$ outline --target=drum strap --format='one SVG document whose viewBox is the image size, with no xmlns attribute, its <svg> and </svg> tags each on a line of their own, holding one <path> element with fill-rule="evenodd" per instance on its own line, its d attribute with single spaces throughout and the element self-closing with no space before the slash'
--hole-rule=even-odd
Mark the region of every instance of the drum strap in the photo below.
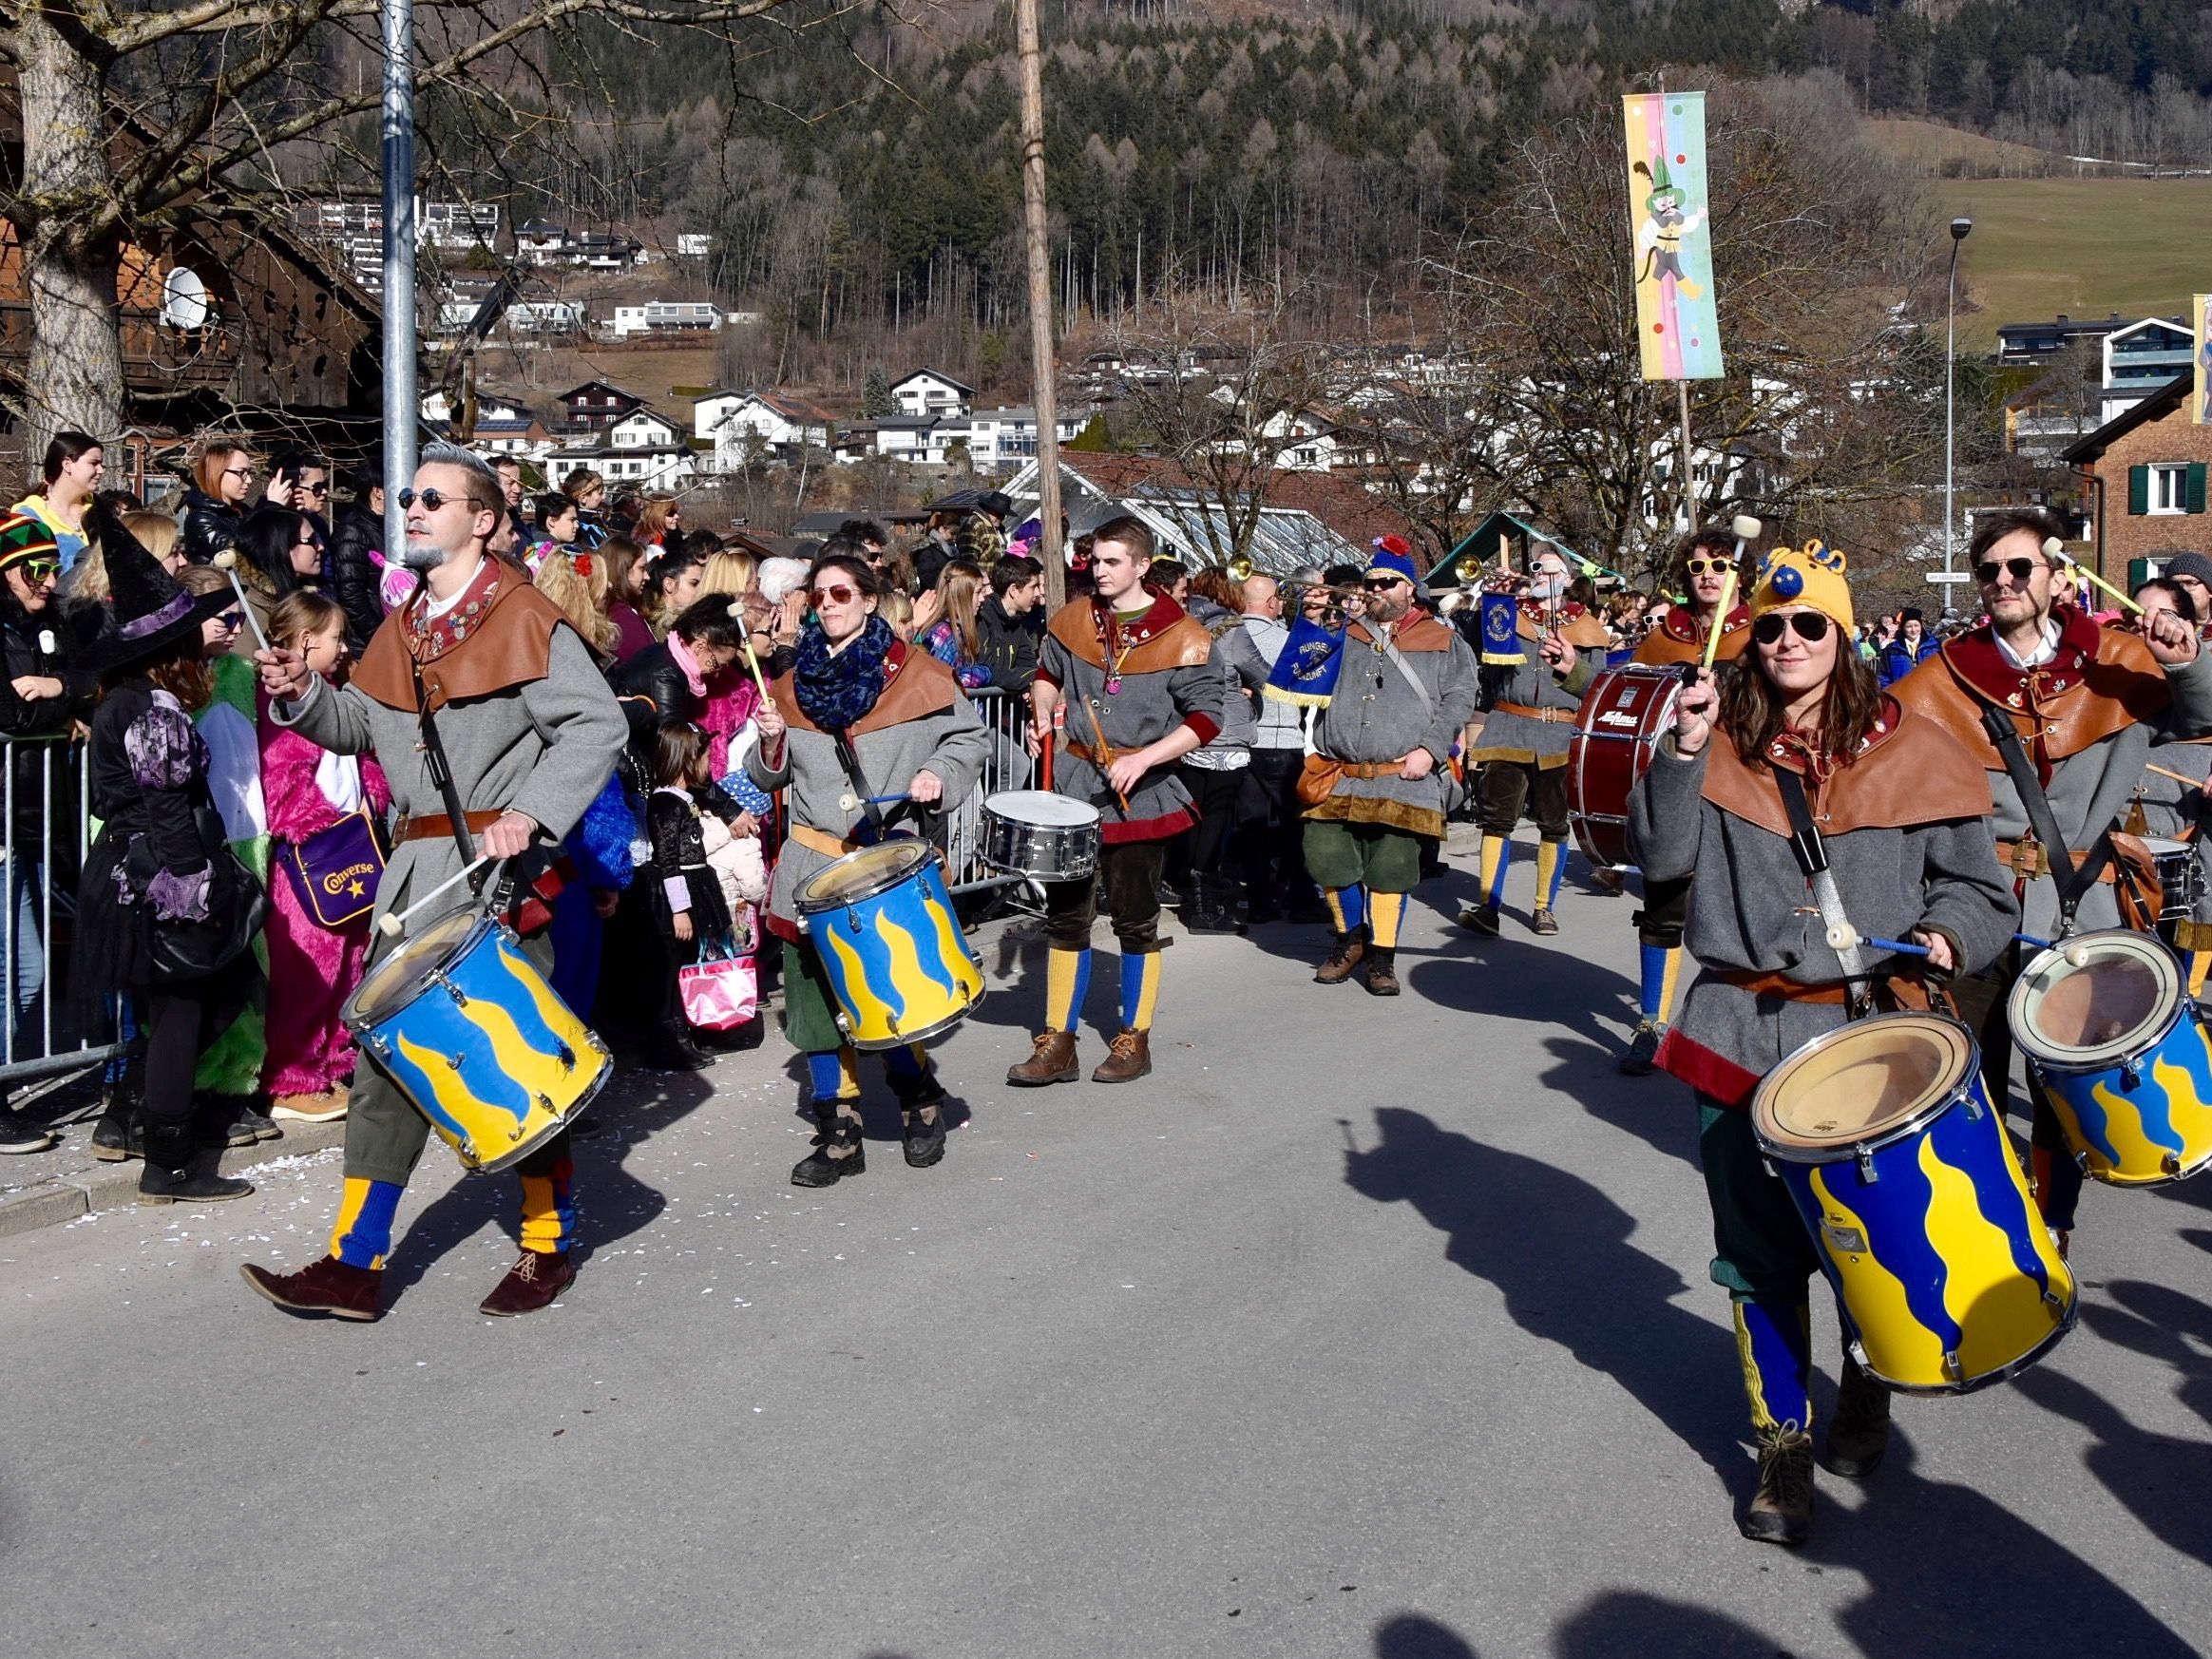
<svg viewBox="0 0 2212 1659">
<path fill-rule="evenodd" d="M 1983 723 L 2022 802 L 2031 828 L 2050 858 L 2050 873 L 2057 892 L 2061 935 L 2069 933 L 2081 899 L 2099 880 L 2114 850 L 2109 835 L 2101 829 L 2078 867 L 2074 866 L 2066 841 L 2059 831 L 2054 813 L 2010 715 L 1993 705 L 1984 705 Z"/>
<path fill-rule="evenodd" d="M 1772 768 L 1792 831 L 1788 841 L 1794 856 L 1814 895 L 1820 917 L 1830 939 L 1842 938 L 1848 943 L 1833 946 L 1844 974 L 1852 1018 L 1861 1017 L 1872 1010 L 1872 987 L 1856 942 L 1857 934 L 1841 904 L 1820 830 L 1812 818 L 1802 776 L 1785 766 Z"/>
<path fill-rule="evenodd" d="M 427 769 L 445 804 L 451 832 L 464 868 L 475 862 L 475 850 L 468 814 L 454 781 L 434 717 L 419 662 L 410 652 L 410 660 L 419 714 L 419 734 Z M 478 892 L 482 891 L 482 871 L 470 884 Z"/>
</svg>

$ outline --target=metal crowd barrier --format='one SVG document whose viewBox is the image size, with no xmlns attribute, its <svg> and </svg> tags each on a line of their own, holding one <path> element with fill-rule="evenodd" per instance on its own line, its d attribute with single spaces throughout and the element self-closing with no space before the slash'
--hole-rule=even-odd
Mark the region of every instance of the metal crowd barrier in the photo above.
<svg viewBox="0 0 2212 1659">
<path fill-rule="evenodd" d="M 974 892 L 1013 885 L 1021 879 L 994 869 L 981 859 L 982 802 L 992 793 L 1031 788 L 1035 763 L 1024 745 L 1030 712 L 1029 697 L 990 687 L 967 693 L 978 715 L 993 739 L 978 787 L 947 816 L 944 848 L 948 888 L 954 893 Z"/>
<path fill-rule="evenodd" d="M 6 1018 L 0 1024 L 0 1092 L 41 1077 L 71 1073 L 103 1062 L 120 1051 L 120 1043 L 99 1042 L 70 1027 L 61 1007 L 76 918 L 75 887 L 90 840 L 89 778 L 82 743 L 64 736 L 0 738 L 0 866 L 8 872 L 4 917 L 0 917 L 0 978 L 5 978 Z"/>
</svg>

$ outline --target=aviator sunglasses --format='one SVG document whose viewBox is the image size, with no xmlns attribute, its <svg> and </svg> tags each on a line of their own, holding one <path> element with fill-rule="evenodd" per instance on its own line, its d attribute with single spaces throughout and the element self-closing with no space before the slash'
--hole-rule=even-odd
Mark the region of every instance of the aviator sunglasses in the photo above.
<svg viewBox="0 0 2212 1659">
<path fill-rule="evenodd" d="M 842 605 L 851 602 L 856 596 L 857 589 L 848 585 L 836 584 L 813 589 L 810 597 L 817 606 L 827 603 Z"/>
<path fill-rule="evenodd" d="M 1995 584 L 2001 570 L 2009 572 L 2016 582 L 2026 583 L 2040 566 L 2036 560 L 2025 557 L 2015 557 L 2000 563 L 1995 561 L 1986 561 L 1974 566 L 1974 576 L 1979 584 L 1986 586 Z"/>
<path fill-rule="evenodd" d="M 1786 614 L 1769 613 L 1757 619 L 1751 625 L 1752 636 L 1757 644 L 1772 646 L 1782 639 L 1785 627 L 1793 628 L 1800 638 L 1808 642 L 1818 642 L 1827 636 L 1831 620 L 1819 611 L 1799 611 Z"/>
</svg>

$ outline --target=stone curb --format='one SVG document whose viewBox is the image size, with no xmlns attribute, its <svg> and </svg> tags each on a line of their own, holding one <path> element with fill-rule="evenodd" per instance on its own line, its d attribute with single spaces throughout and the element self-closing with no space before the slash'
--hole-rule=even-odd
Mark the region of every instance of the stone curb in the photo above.
<svg viewBox="0 0 2212 1659">
<path fill-rule="evenodd" d="M 22 1191 L 0 1197 L 0 1238 L 17 1235 L 75 1219 L 89 1212 L 136 1202 L 140 1165 L 135 1159 L 46 1179 Z M 228 1175 L 284 1156 L 302 1156 L 343 1144 L 345 1126 L 342 1120 L 330 1123 L 285 1123 L 283 1139 L 223 1151 L 219 1164 Z"/>
</svg>

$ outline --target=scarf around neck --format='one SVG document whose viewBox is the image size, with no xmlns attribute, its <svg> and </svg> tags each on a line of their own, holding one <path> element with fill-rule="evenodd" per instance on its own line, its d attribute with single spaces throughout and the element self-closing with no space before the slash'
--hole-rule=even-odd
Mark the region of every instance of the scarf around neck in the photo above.
<svg viewBox="0 0 2212 1659">
<path fill-rule="evenodd" d="M 818 623 L 810 624 L 800 638 L 792 676 L 794 698 L 809 719 L 825 732 L 844 732 L 867 716 L 886 686 L 885 662 L 896 638 L 881 615 L 871 615 L 860 634 L 840 652 L 832 655 L 827 636 Z"/>
</svg>

